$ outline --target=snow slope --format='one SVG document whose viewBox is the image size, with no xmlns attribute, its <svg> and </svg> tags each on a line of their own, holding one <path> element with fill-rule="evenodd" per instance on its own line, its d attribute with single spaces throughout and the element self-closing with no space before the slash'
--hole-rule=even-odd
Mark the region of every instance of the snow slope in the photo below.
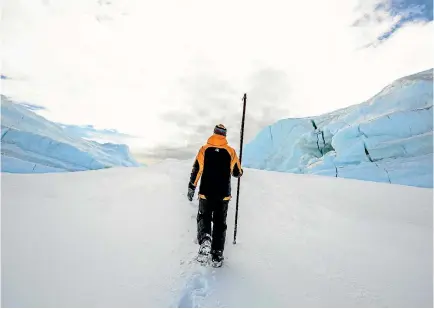
<svg viewBox="0 0 434 309">
<path fill-rule="evenodd" d="M 91 170 L 117 166 L 139 166 L 138 162 L 132 157 L 127 146 L 122 144 L 100 143 L 69 134 L 61 125 L 51 122 L 33 112 L 24 105 L 17 104 L 2 96 L 1 109 L 1 171 L 15 173 L 36 173 Z"/>
<path fill-rule="evenodd" d="M 398 79 L 366 102 L 327 114 L 315 117 L 282 120 L 262 130 L 245 148 L 244 165 L 252 168 L 299 173 L 304 173 L 382 182 L 432 188 L 433 184 L 433 69 Z"/>
<path fill-rule="evenodd" d="M 192 162 L 170 161 L 144 168 L 117 168 L 95 171 L 34 175 L 2 174 L 2 305 L 6 307 L 433 307 L 433 225 L 432 189 L 410 187 L 352 180 L 246 169 L 242 179 L 237 246 L 232 245 L 235 200 L 230 203 L 225 266 L 220 269 L 204 268 L 191 262 L 197 248 L 195 244 L 197 201 L 188 202 L 185 193 Z"/>
</svg>

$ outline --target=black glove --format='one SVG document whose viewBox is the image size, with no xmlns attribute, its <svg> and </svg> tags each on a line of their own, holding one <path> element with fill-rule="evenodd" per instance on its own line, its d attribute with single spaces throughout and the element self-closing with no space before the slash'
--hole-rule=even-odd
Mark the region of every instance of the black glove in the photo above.
<svg viewBox="0 0 434 309">
<path fill-rule="evenodd" d="M 239 177 L 243 176 L 243 170 L 242 167 L 238 175 L 233 177 L 237 178 L 241 178 Z"/>
<path fill-rule="evenodd" d="M 195 194 L 195 189 L 194 185 L 190 184 L 189 184 L 187 196 L 189 201 L 192 201 L 193 200 L 194 192 Z"/>
</svg>

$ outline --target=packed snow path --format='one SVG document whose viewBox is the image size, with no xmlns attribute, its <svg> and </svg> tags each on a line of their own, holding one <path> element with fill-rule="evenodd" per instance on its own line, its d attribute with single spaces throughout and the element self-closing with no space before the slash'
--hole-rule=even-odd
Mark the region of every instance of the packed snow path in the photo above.
<svg viewBox="0 0 434 309">
<path fill-rule="evenodd" d="M 191 162 L 168 162 L 146 168 L 127 168 L 71 173 L 32 175 L 2 174 L 2 305 L 6 307 L 427 307 L 433 307 L 432 260 L 433 256 L 432 221 L 433 214 L 432 189 L 427 189 L 308 175 L 297 175 L 246 169 L 241 188 L 238 245 L 232 245 L 235 198 L 231 203 L 228 215 L 228 230 L 224 266 L 219 269 L 205 268 L 191 262 L 198 248 L 195 242 L 197 201 L 187 202 L 186 192 Z"/>
</svg>

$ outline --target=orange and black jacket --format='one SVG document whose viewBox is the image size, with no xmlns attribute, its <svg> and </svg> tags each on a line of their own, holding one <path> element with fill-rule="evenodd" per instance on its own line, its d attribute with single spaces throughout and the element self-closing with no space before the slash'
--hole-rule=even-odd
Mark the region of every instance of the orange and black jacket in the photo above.
<svg viewBox="0 0 434 309">
<path fill-rule="evenodd" d="M 231 197 L 231 187 L 230 176 L 241 177 L 243 172 L 238 158 L 234 149 L 228 145 L 225 136 L 213 134 L 208 140 L 206 145 L 202 146 L 196 157 L 191 174 L 189 185 L 190 189 L 194 189 L 198 186 L 199 179 L 201 179 L 199 191 L 199 197 L 203 199 L 220 199 L 229 200 Z"/>
</svg>

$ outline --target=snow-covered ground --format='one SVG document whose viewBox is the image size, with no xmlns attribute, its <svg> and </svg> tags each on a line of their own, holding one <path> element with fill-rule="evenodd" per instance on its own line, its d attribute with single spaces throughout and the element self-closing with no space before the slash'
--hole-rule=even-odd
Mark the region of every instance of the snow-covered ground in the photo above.
<svg viewBox="0 0 434 309">
<path fill-rule="evenodd" d="M 433 188 L 433 69 L 396 80 L 366 102 L 317 117 L 285 119 L 263 129 L 245 148 L 244 165 L 254 168 L 295 173 L 303 173 L 390 183 Z"/>
<path fill-rule="evenodd" d="M 197 201 L 188 202 L 185 194 L 192 162 L 170 161 L 144 168 L 117 168 L 86 172 L 24 175 L 2 173 L 2 305 L 6 307 L 311 307 L 433 307 L 433 219 L 432 189 L 308 175 L 303 175 L 246 169 L 242 179 L 237 246 L 232 245 L 235 198 L 230 204 L 225 265 L 220 269 L 205 268 L 191 262 L 197 249 L 195 242 Z"/>
<path fill-rule="evenodd" d="M 70 133 L 70 126 L 66 129 L 60 125 L 52 122 L 38 115 L 24 105 L 12 102 L 2 95 L 1 100 L 1 171 L 13 173 L 37 173 L 90 170 L 106 168 L 116 166 L 139 166 L 138 162 L 132 157 L 127 146 L 122 144 L 102 143 L 85 139 Z"/>
</svg>

